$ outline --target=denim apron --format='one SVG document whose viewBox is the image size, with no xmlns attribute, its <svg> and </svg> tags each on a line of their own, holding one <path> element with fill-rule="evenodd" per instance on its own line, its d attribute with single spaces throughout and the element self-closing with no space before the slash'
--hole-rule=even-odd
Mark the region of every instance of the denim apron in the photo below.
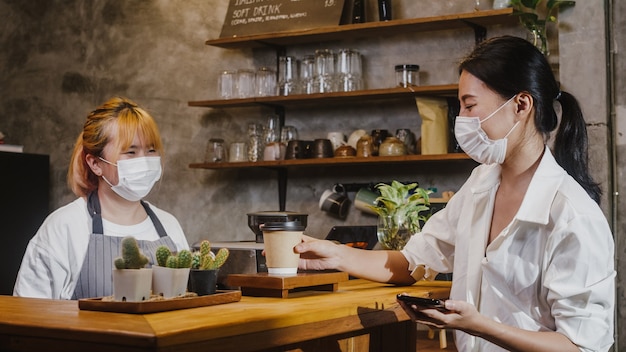
<svg viewBox="0 0 626 352">
<path fill-rule="evenodd" d="M 87 207 L 92 219 L 92 230 L 86 254 L 72 299 L 109 296 L 113 294 L 112 280 L 113 260 L 121 255 L 121 244 L 123 237 L 113 236 L 107 236 L 103 234 L 103 228 L 100 203 L 96 191 L 88 195 Z M 155 241 L 138 240 L 139 247 L 142 253 L 148 257 L 151 265 L 156 262 L 155 255 L 156 250 L 160 245 L 165 245 L 173 251 L 177 251 L 173 240 L 167 235 L 163 226 L 147 203 L 140 201 L 156 229 L 159 239 Z"/>
</svg>

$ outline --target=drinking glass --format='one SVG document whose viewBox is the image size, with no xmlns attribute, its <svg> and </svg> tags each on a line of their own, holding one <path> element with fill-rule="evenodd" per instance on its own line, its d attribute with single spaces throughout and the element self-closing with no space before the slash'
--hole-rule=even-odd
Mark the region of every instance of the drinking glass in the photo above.
<svg viewBox="0 0 626 352">
<path fill-rule="evenodd" d="M 230 70 L 223 70 L 220 74 L 218 78 L 218 86 L 219 98 L 224 99 L 231 99 L 235 97 L 235 89 L 236 71 Z"/>
<path fill-rule="evenodd" d="M 286 96 L 299 93 L 298 85 L 299 73 L 299 61 L 295 57 L 291 56 L 280 56 L 279 59 L 279 70 L 278 74 L 279 76 L 278 81 L 279 91 L 279 95 Z"/>
<path fill-rule="evenodd" d="M 297 129 L 293 126 L 286 125 L 281 128 L 281 132 L 280 141 L 283 144 L 287 145 L 289 141 L 298 139 L 298 134 Z"/>
<path fill-rule="evenodd" d="M 316 50 L 315 55 L 315 68 L 314 89 L 315 93 L 323 93 L 335 91 L 334 87 L 335 69 L 335 55 L 330 49 L 323 49 L 321 50 Z"/>
<path fill-rule="evenodd" d="M 304 94 L 310 94 L 315 92 L 314 86 L 315 66 L 315 57 L 312 55 L 308 55 L 303 57 L 301 61 L 301 68 L 300 91 Z"/>
<path fill-rule="evenodd" d="M 246 98 L 253 97 L 255 92 L 255 73 L 253 70 L 245 69 L 239 69 L 237 72 L 236 89 L 238 98 Z"/>
<path fill-rule="evenodd" d="M 280 120 L 278 115 L 271 115 L 267 117 L 266 123 L 263 129 L 263 141 L 265 145 L 275 142 L 279 142 L 281 128 L 280 124 Z"/>
<path fill-rule="evenodd" d="M 230 144 L 229 158 L 229 162 L 243 162 L 248 160 L 247 149 L 246 143 L 244 142 L 234 142 Z"/>
<path fill-rule="evenodd" d="M 338 91 L 353 91 L 362 89 L 362 78 L 361 55 L 357 50 L 349 49 L 341 49 L 337 56 L 337 66 L 336 70 L 337 74 L 337 83 Z"/>
<path fill-rule="evenodd" d="M 257 71 L 255 77 L 255 87 L 257 96 L 272 96 L 276 95 L 276 75 L 275 71 L 267 67 L 260 67 Z"/>
</svg>

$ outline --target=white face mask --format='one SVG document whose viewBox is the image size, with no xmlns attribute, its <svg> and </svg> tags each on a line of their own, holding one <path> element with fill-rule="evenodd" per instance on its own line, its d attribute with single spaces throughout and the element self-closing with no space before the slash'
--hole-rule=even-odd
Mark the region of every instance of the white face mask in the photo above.
<svg viewBox="0 0 626 352">
<path fill-rule="evenodd" d="M 494 140 L 490 139 L 481 127 L 482 124 L 493 116 L 511 101 L 516 96 L 512 97 L 492 113 L 481 121 L 478 117 L 469 117 L 457 116 L 455 122 L 455 136 L 460 146 L 471 158 L 480 163 L 485 164 L 489 164 L 496 163 L 500 164 L 504 162 L 507 145 L 507 138 L 519 123 L 519 120 L 502 139 Z"/>
<path fill-rule="evenodd" d="M 103 175 L 102 177 L 115 193 L 130 201 L 137 201 L 145 197 L 151 190 L 153 186 L 160 178 L 162 171 L 160 156 L 155 157 L 139 157 L 130 159 L 118 160 L 117 164 L 112 163 L 100 157 L 101 160 L 112 165 L 117 166 L 118 172 L 118 185 L 112 185 Z"/>
</svg>

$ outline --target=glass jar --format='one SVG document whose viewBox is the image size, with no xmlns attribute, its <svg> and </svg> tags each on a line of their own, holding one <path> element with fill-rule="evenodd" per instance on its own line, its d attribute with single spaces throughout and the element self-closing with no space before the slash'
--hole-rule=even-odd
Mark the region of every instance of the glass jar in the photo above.
<svg viewBox="0 0 626 352">
<path fill-rule="evenodd" d="M 395 65 L 395 71 L 396 81 L 398 86 L 406 88 L 412 86 L 419 86 L 419 65 L 411 64 L 403 64 L 401 65 Z"/>
<path fill-rule="evenodd" d="M 253 123 L 248 123 L 248 161 L 255 162 L 261 160 L 262 152 L 264 145 L 262 138 L 263 138 L 263 127 L 261 124 Z"/>
<path fill-rule="evenodd" d="M 211 138 L 208 143 L 205 158 L 205 162 L 213 163 L 217 163 L 226 161 L 226 152 L 224 144 L 224 140 L 220 138 Z"/>
</svg>

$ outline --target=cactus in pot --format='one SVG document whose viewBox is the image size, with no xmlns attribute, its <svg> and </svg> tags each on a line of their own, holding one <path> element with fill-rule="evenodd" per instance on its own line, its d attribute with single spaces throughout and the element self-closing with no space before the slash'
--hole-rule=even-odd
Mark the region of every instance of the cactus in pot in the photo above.
<svg viewBox="0 0 626 352">
<path fill-rule="evenodd" d="M 114 264 L 117 269 L 139 269 L 144 267 L 149 261 L 147 257 L 141 253 L 136 240 L 134 237 L 126 237 L 122 239 L 122 244 L 121 257 L 114 258 Z"/>
<path fill-rule="evenodd" d="M 156 259 L 159 266 L 171 268 L 191 268 L 192 264 L 192 253 L 188 250 L 182 250 L 176 255 L 172 254 L 171 250 L 166 246 L 162 245 L 156 249 Z"/>
<path fill-rule="evenodd" d="M 180 250 L 177 254 L 173 254 L 167 246 L 163 245 L 157 248 L 155 254 L 157 265 L 153 267 L 154 272 L 153 279 L 153 293 L 164 297 L 169 298 L 184 295 L 186 291 L 189 272 L 192 262 L 192 253 L 188 250 Z"/>
<path fill-rule="evenodd" d="M 193 253 L 192 268 L 194 269 L 207 270 L 215 270 L 220 268 L 226 261 L 229 255 L 229 250 L 226 248 L 220 248 L 216 254 L 211 251 L 211 243 L 207 240 L 203 240 L 200 245 L 200 251 L 198 251 Z"/>
<path fill-rule="evenodd" d="M 149 299 L 152 280 L 152 270 L 144 267 L 150 261 L 147 257 L 141 253 L 136 239 L 132 237 L 124 237 L 121 242 L 121 257 L 115 258 L 113 263 L 116 269 L 112 272 L 113 280 L 113 296 L 116 301 L 141 301 Z"/>
<path fill-rule="evenodd" d="M 190 275 L 190 290 L 201 296 L 204 295 L 214 294 L 216 292 L 217 284 L 217 274 L 219 269 L 226 261 L 229 255 L 229 252 L 227 248 L 222 248 L 218 250 L 216 254 L 211 251 L 211 243 L 207 240 L 203 240 L 200 244 L 200 250 L 193 253 L 192 268 Z"/>
</svg>

